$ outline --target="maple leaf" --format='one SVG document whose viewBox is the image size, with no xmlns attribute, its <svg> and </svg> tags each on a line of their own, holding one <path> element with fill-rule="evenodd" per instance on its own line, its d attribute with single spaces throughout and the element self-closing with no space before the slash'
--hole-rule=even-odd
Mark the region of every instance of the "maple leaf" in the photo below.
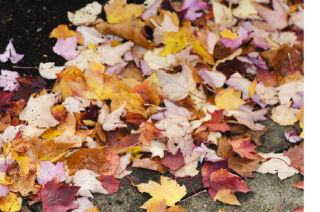
<svg viewBox="0 0 320 212">
<path fill-rule="evenodd" d="M 61 24 L 52 30 L 49 36 L 49 38 L 56 38 L 58 40 L 60 38 L 64 39 L 64 40 L 71 37 L 76 37 L 78 38 L 77 41 L 80 45 L 83 45 L 83 38 L 81 34 L 80 33 L 69 29 L 67 25 Z"/>
<path fill-rule="evenodd" d="M 42 206 L 44 211 L 47 212 L 51 212 L 58 211 L 65 212 L 71 209 L 79 208 L 78 207 L 78 205 L 73 205 L 73 202 L 76 194 L 80 188 L 79 186 L 63 186 L 59 187 L 56 183 L 55 180 L 51 180 L 45 184 L 43 188 L 40 188 L 39 193 L 38 191 L 38 196 L 42 202 Z"/>
<path fill-rule="evenodd" d="M 165 144 L 159 141 L 153 140 L 151 140 L 150 145 L 151 146 L 143 146 L 142 149 L 146 151 L 151 152 L 152 154 L 151 158 L 158 156 L 161 158 L 165 157 L 164 156 L 164 152 L 167 148 Z"/>
<path fill-rule="evenodd" d="M 238 176 L 232 174 L 225 169 L 222 168 L 222 169 L 215 171 L 210 174 L 209 189 L 209 193 L 213 200 L 220 200 L 221 202 L 233 205 L 241 205 L 234 194 L 234 192 L 239 192 L 246 193 L 251 191 L 248 185 L 246 185 L 244 181 Z"/>
<path fill-rule="evenodd" d="M 252 174 L 253 171 L 257 171 L 259 167 L 259 159 L 251 160 L 235 156 L 231 156 L 228 160 L 228 168 L 232 169 L 234 171 L 238 174 L 243 177 L 247 177 L 251 178 L 253 177 Z"/>
<path fill-rule="evenodd" d="M 5 212 L 9 212 L 20 211 L 22 203 L 22 199 L 19 197 L 14 193 L 11 192 L 3 198 L 0 198 L 0 206 L 1 210 Z"/>
<path fill-rule="evenodd" d="M 174 171 L 180 168 L 181 167 L 185 164 L 184 158 L 180 150 L 175 154 L 173 154 L 169 152 L 161 159 L 161 164 L 169 168 L 169 169 Z"/>
<path fill-rule="evenodd" d="M 304 142 L 302 142 L 298 145 L 296 145 L 290 148 L 286 151 L 284 153 L 285 156 L 289 157 L 289 158 L 291 162 L 291 166 L 297 169 L 299 169 L 301 174 L 304 174 Z"/>
<path fill-rule="evenodd" d="M 3 63 L 7 62 L 10 58 L 11 63 L 15 64 L 22 60 L 24 56 L 23 54 L 18 54 L 15 49 L 12 42 L 13 39 L 10 39 L 10 40 L 7 46 L 6 47 L 6 51 L 5 49 L 4 53 L 0 54 L 0 61 Z"/>
<path fill-rule="evenodd" d="M 35 172 L 36 168 L 36 166 L 35 162 L 32 158 L 27 155 L 27 153 L 20 153 L 12 151 L 11 154 L 12 158 L 16 160 L 18 162 L 19 166 L 20 174 L 21 176 L 25 176 L 28 175 L 29 172 Z"/>
<path fill-rule="evenodd" d="M 226 76 L 220 72 L 216 71 L 199 70 L 198 72 L 197 70 L 197 74 L 203 79 L 205 84 L 207 84 L 214 89 L 222 87 L 224 85 L 226 78 Z"/>
<path fill-rule="evenodd" d="M 182 71 L 178 73 L 174 74 L 168 74 L 164 71 L 160 70 L 161 71 L 155 70 L 155 71 L 160 81 L 161 82 L 157 83 L 162 89 L 159 93 L 160 94 L 166 97 L 170 100 L 175 102 L 183 99 L 189 95 L 189 92 L 193 91 L 196 87 L 196 84 L 192 75 L 192 72 L 188 65 L 184 63 L 182 65 Z"/>
<path fill-rule="evenodd" d="M 84 169 L 88 169 L 93 171 L 99 174 L 103 174 L 107 175 L 110 174 L 114 174 L 119 164 L 120 158 L 119 156 L 110 152 L 107 152 L 105 148 L 100 149 L 90 148 L 81 148 L 81 149 L 75 152 L 68 157 L 67 158 L 67 162 L 69 170 L 70 170 L 69 175 L 73 175 L 77 170 Z"/>
<path fill-rule="evenodd" d="M 52 162 L 48 161 L 40 161 L 40 175 L 37 176 L 37 181 L 40 185 L 44 185 L 45 184 L 53 179 L 55 179 L 57 183 L 63 182 L 64 181 L 66 177 L 65 170 L 63 164 L 63 162 L 58 162 L 55 166 Z"/>
<path fill-rule="evenodd" d="M 27 121 L 29 125 L 36 127 L 39 127 L 46 128 L 55 126 L 60 123 L 55 119 L 54 118 L 51 113 L 51 108 L 56 102 L 59 96 L 59 94 L 53 93 L 49 94 L 44 94 L 40 96 L 37 97 L 31 96 L 26 106 L 22 112 L 20 113 L 19 118 L 21 120 Z"/>
<path fill-rule="evenodd" d="M 282 153 L 260 153 L 260 157 L 261 156 L 266 159 L 270 159 L 269 160 L 261 164 L 257 172 L 265 174 L 265 173 L 269 173 L 274 174 L 278 173 L 278 177 L 282 180 L 292 176 L 298 173 L 299 172 L 298 170 L 294 168 L 289 166 L 291 163 L 289 158 Z"/>
<path fill-rule="evenodd" d="M 282 29 L 288 25 L 287 18 L 288 18 L 288 14 L 285 8 L 284 8 L 279 0 L 274 0 L 272 1 L 272 5 L 274 10 L 272 10 L 268 8 L 256 3 L 252 3 L 257 11 L 261 17 L 265 19 L 268 22 L 265 24 L 259 24 L 260 26 L 265 28 L 269 31 L 272 31 L 278 29 Z"/>
<path fill-rule="evenodd" d="M 109 113 L 109 109 L 107 105 L 105 105 L 101 108 L 100 113 L 98 119 L 98 121 L 102 124 L 102 128 L 106 131 L 115 130 L 116 128 L 120 128 L 127 127 L 127 126 L 120 118 L 125 111 L 124 109 L 126 104 L 126 101 L 123 105 L 116 110 L 115 110 L 111 113 Z"/>
<path fill-rule="evenodd" d="M 160 173 L 164 173 L 168 171 L 167 170 L 164 166 L 161 165 L 159 160 L 153 160 L 149 158 L 144 158 L 142 159 L 136 158 L 133 163 L 132 166 L 133 167 L 148 169 L 160 172 Z"/>
<path fill-rule="evenodd" d="M 162 43 L 166 45 L 165 46 L 159 54 L 161 56 L 165 57 L 169 55 L 170 54 L 175 54 L 182 50 L 188 46 L 192 44 L 192 33 L 189 27 L 188 26 L 184 26 L 179 29 L 179 32 L 164 32 L 163 34 L 163 38 Z"/>
<path fill-rule="evenodd" d="M 119 23 L 111 24 L 106 22 L 100 23 L 95 26 L 98 31 L 103 34 L 112 34 L 117 35 L 131 41 L 137 45 L 139 45 L 148 49 L 153 49 L 153 45 L 144 35 L 145 31 L 148 26 L 142 21 L 138 19 L 132 19 Z"/>
<path fill-rule="evenodd" d="M 229 110 L 234 110 L 245 103 L 241 98 L 241 93 L 240 91 L 236 91 L 229 87 L 228 89 L 225 89 L 219 92 L 215 97 L 215 102 L 218 108 L 219 107 L 220 109 Z"/>
<path fill-rule="evenodd" d="M 162 135 L 160 130 L 151 123 L 147 122 L 142 122 L 139 127 L 138 133 L 139 132 L 141 132 L 139 139 L 142 143 L 142 144 L 146 146 L 150 146 L 151 142 L 154 138 L 158 138 Z"/>
<path fill-rule="evenodd" d="M 279 124 L 283 126 L 293 125 L 294 123 L 298 121 L 298 117 L 299 111 L 298 109 L 292 108 L 288 105 L 291 103 L 287 103 L 287 104 L 277 106 L 272 109 L 272 114 L 271 119 Z"/>
<path fill-rule="evenodd" d="M 91 193 L 98 193 L 107 194 L 107 192 L 102 186 L 101 182 L 96 179 L 99 175 L 99 174 L 87 169 L 80 169 L 82 170 L 78 170 L 72 178 L 73 184 L 80 187 L 77 194 L 81 196 L 89 197 L 93 197 Z"/>
<path fill-rule="evenodd" d="M 236 140 L 231 140 L 229 141 L 232 146 L 234 152 L 235 152 L 240 155 L 241 158 L 244 158 L 252 160 L 257 159 L 257 156 L 255 155 L 256 151 L 255 150 L 256 146 L 249 141 L 251 140 L 245 140 L 241 138 Z"/>
<path fill-rule="evenodd" d="M 161 201 L 165 200 L 165 204 L 168 206 L 174 206 L 176 202 L 177 202 L 183 197 L 186 195 L 186 188 L 183 184 L 183 186 L 179 186 L 179 185 L 176 181 L 166 177 L 162 176 L 160 178 L 160 184 L 157 183 L 153 181 L 149 181 L 147 184 L 145 183 L 137 185 L 138 190 L 143 193 L 144 192 L 148 193 L 153 197 L 150 199 L 141 206 L 141 208 L 147 209 L 153 204 L 159 204 L 162 202 Z"/>
<path fill-rule="evenodd" d="M 104 11 L 105 9 L 107 19 L 109 23 L 118 23 L 130 20 L 132 16 L 136 18 L 140 16 L 144 10 L 144 6 L 143 5 L 131 4 L 127 4 L 127 0 L 116 0 L 118 1 L 114 1 L 110 4 L 106 4 L 104 7 Z"/>
<path fill-rule="evenodd" d="M 202 9 L 208 9 L 208 5 L 204 1 L 192 0 L 184 0 L 183 3 L 181 10 L 187 10 L 187 11 L 184 16 L 186 20 L 187 19 L 192 21 L 202 16 L 202 13 L 200 12 L 196 12 Z"/>
<path fill-rule="evenodd" d="M 31 173 L 31 171 L 28 175 L 24 176 L 19 176 L 21 175 L 17 172 L 10 176 L 12 181 L 12 184 L 9 185 L 10 191 L 13 192 L 19 192 L 22 196 L 26 196 L 32 193 L 32 194 L 36 194 L 38 191 L 37 185 L 35 185 L 36 173 Z"/>
<path fill-rule="evenodd" d="M 41 62 L 39 65 L 39 72 L 42 77 L 48 79 L 56 79 L 58 74 L 64 70 L 65 68 L 65 66 L 55 66 L 55 64 L 54 62 L 50 62 L 44 63 Z"/>
<path fill-rule="evenodd" d="M 88 4 L 84 7 L 72 13 L 68 11 L 67 15 L 70 22 L 75 25 L 85 24 L 93 22 L 97 19 L 97 16 L 101 13 L 102 9 L 102 4 L 101 6 L 98 2 L 94 1 L 94 2 Z"/>
<path fill-rule="evenodd" d="M 102 187 L 109 193 L 107 194 L 112 194 L 118 191 L 119 189 L 119 182 L 114 176 L 110 175 L 106 176 L 108 175 L 104 175 L 100 176 L 100 179 Z"/>
<path fill-rule="evenodd" d="M 79 55 L 79 51 L 76 50 L 78 39 L 77 37 L 69 37 L 65 39 L 61 38 L 58 39 L 54 47 L 53 46 L 53 51 L 57 54 L 61 56 L 65 59 L 67 60 L 71 60 L 75 58 Z"/>
<path fill-rule="evenodd" d="M 17 80 L 20 76 L 17 72 L 6 70 L 1 70 L 0 81 L 0 87 L 4 87 L 3 88 L 4 91 L 8 91 L 12 92 L 13 91 L 17 91 L 19 87 L 19 84 Z"/>
<path fill-rule="evenodd" d="M 110 44 L 101 45 L 96 48 L 96 51 L 100 54 L 102 59 L 105 64 L 112 65 L 112 66 L 120 63 L 124 62 L 121 57 L 123 56 L 123 54 L 130 50 L 133 46 L 134 45 L 132 42 L 128 41 L 129 42 L 126 42 L 116 46 L 113 46 Z"/>
<path fill-rule="evenodd" d="M 205 123 L 205 127 L 206 125 L 210 130 L 224 132 L 229 131 L 230 129 L 229 125 L 225 122 L 223 122 L 224 112 L 224 110 L 216 110 L 212 113 L 211 114 L 211 119 Z"/>
</svg>

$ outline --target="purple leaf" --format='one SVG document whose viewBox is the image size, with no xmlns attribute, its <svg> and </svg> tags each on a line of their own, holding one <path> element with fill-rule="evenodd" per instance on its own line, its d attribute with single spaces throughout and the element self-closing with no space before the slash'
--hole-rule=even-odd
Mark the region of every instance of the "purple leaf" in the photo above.
<svg viewBox="0 0 320 212">
<path fill-rule="evenodd" d="M 10 58 L 11 63 L 15 64 L 22 60 L 24 56 L 25 55 L 19 54 L 17 53 L 13 45 L 12 40 L 11 38 L 8 44 L 4 53 L 0 54 L 0 61 L 3 63 L 7 62 Z"/>
<path fill-rule="evenodd" d="M 48 161 L 41 161 L 40 164 L 40 174 L 37 178 L 37 180 L 40 185 L 44 185 L 45 184 L 54 178 L 55 178 L 57 183 L 62 182 L 64 181 L 66 177 L 65 172 L 64 165 L 63 167 L 63 162 L 58 162 L 55 166 L 52 162 Z"/>
<path fill-rule="evenodd" d="M 187 19 L 192 21 L 202 16 L 202 13 L 200 12 L 196 12 L 202 9 L 208 9 L 208 5 L 204 1 L 192 0 L 184 0 L 183 3 L 182 10 L 187 10 L 184 16 L 186 20 Z"/>
</svg>

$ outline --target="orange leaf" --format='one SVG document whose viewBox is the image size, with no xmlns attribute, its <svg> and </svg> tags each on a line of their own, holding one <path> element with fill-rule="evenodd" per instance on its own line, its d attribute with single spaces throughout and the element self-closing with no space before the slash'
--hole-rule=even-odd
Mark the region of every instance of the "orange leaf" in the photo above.
<svg viewBox="0 0 320 212">
<path fill-rule="evenodd" d="M 61 36 L 64 40 L 65 39 L 69 37 L 77 37 L 78 39 L 78 43 L 83 46 L 84 42 L 82 35 L 80 33 L 69 29 L 67 25 L 61 24 L 52 30 L 49 36 L 49 38 L 54 38 L 59 39 Z"/>
</svg>

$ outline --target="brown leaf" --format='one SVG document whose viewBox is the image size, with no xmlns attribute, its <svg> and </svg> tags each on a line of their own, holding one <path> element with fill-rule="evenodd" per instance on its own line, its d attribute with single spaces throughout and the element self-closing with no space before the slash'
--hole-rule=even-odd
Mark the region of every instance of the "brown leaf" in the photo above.
<svg viewBox="0 0 320 212">
<path fill-rule="evenodd" d="M 74 144 L 62 143 L 56 143 L 52 140 L 43 141 L 40 139 L 36 139 L 30 147 L 32 151 L 38 159 L 40 161 L 49 161 L 54 162 L 56 161 L 69 151 L 69 147 L 70 149 L 73 145 Z"/>
<path fill-rule="evenodd" d="M 222 137 L 218 140 L 218 146 L 217 155 L 226 159 L 230 156 L 233 150 L 232 151 L 232 146 L 229 142 L 227 137 L 224 136 Z"/>
<path fill-rule="evenodd" d="M 26 196 L 31 193 L 36 194 L 38 190 L 35 186 L 36 173 L 30 173 L 26 176 L 20 176 L 17 172 L 11 177 L 12 181 L 12 184 L 9 185 L 10 190 L 13 192 L 21 192 L 19 193 L 23 196 Z"/>
<path fill-rule="evenodd" d="M 118 166 L 120 161 L 120 157 L 117 155 L 110 152 L 108 148 L 95 149 L 93 148 L 82 148 L 77 151 L 76 151 L 68 157 L 66 158 L 69 170 L 70 170 L 70 175 L 71 175 L 75 174 L 77 170 L 84 169 L 88 169 L 93 171 L 99 174 L 107 175 L 111 175 L 114 174 Z"/>
<path fill-rule="evenodd" d="M 125 152 L 130 148 L 138 144 L 139 142 L 140 133 L 136 134 L 131 134 L 121 139 L 116 141 L 115 139 L 107 141 L 107 150 L 115 154 L 120 154 Z"/>
<path fill-rule="evenodd" d="M 302 142 L 298 145 L 294 145 L 296 146 L 290 148 L 289 150 L 284 152 L 284 155 L 289 157 L 291 162 L 291 166 L 299 170 L 302 175 L 304 174 L 304 142 Z"/>
<path fill-rule="evenodd" d="M 148 169 L 160 172 L 160 173 L 164 173 L 168 170 L 163 166 L 161 165 L 159 161 L 153 160 L 149 158 L 146 158 L 142 159 L 136 158 L 133 163 L 132 166 L 132 167 Z"/>
<path fill-rule="evenodd" d="M 2 114 L 0 114 L 0 132 L 4 131 L 5 129 L 11 125 L 11 117 L 9 112 L 8 111 Z"/>
<path fill-rule="evenodd" d="M 103 34 L 114 34 L 118 36 L 122 37 L 133 42 L 138 45 L 142 46 L 148 49 L 153 49 L 153 47 L 152 42 L 148 41 L 146 37 L 144 35 L 148 26 L 145 23 L 138 19 L 132 19 L 127 21 L 119 23 L 111 24 L 106 22 L 100 23 L 96 25 L 97 30 Z"/>
<path fill-rule="evenodd" d="M 237 156 L 231 156 L 228 160 L 228 167 L 243 177 L 247 177 L 252 178 L 252 172 L 258 170 L 259 166 L 259 161 L 261 160 L 257 159 L 253 160 L 243 159 L 241 157 Z"/>
</svg>

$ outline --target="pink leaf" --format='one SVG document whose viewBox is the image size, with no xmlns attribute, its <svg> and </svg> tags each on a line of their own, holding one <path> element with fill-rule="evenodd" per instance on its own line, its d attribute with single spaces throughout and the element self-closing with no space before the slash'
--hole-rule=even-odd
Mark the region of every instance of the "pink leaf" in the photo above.
<svg viewBox="0 0 320 212">
<path fill-rule="evenodd" d="M 227 47 L 232 49 L 233 50 L 237 49 L 244 41 L 248 40 L 249 36 L 249 33 L 244 27 L 240 26 L 238 31 L 238 35 L 237 39 L 233 40 L 228 38 L 221 38 L 220 41 L 223 45 Z"/>
<path fill-rule="evenodd" d="M 3 54 L 0 54 L 0 60 L 3 64 L 4 63 L 8 61 L 9 58 L 11 62 L 11 63 L 15 64 L 22 60 L 24 56 L 25 55 L 19 54 L 17 53 L 13 45 L 12 40 L 11 38 L 10 40 L 6 48 L 6 49 Z"/>
<path fill-rule="evenodd" d="M 60 37 L 57 41 L 54 47 L 53 46 L 53 51 L 57 54 L 61 56 L 67 60 L 71 60 L 78 56 L 80 51 L 76 50 L 78 39 L 77 37 L 69 37 L 65 39 L 64 39 Z"/>
<path fill-rule="evenodd" d="M 17 80 L 20 76 L 17 72 L 6 70 L 1 70 L 0 81 L 0 87 L 3 87 L 4 89 L 4 91 L 17 91 L 19 87 L 19 84 Z"/>
<path fill-rule="evenodd" d="M 52 162 L 48 161 L 41 161 L 40 164 L 40 174 L 37 178 L 38 183 L 41 185 L 43 185 L 54 178 L 55 178 L 58 183 L 63 182 L 65 179 L 66 178 L 65 171 L 63 164 L 63 162 L 58 162 L 55 166 Z"/>
<path fill-rule="evenodd" d="M 207 6 L 206 2 L 197 0 L 184 0 L 183 3 L 182 10 L 187 10 L 187 11 L 184 16 L 187 19 L 193 21 L 191 20 L 195 20 L 203 15 L 202 14 L 201 12 L 196 12 L 202 9 L 208 9 L 208 4 Z"/>
</svg>

